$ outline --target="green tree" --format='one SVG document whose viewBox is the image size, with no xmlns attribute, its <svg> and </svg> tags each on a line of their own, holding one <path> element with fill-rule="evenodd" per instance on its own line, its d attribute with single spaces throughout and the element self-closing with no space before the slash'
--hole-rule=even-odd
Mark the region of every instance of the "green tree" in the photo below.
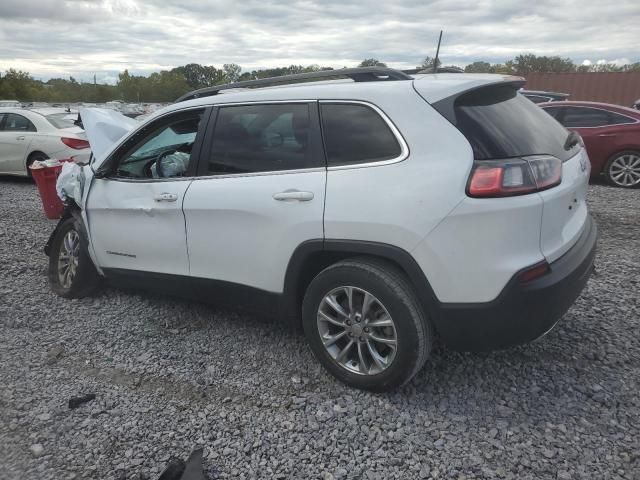
<svg viewBox="0 0 640 480">
<path fill-rule="evenodd" d="M 229 64 L 224 64 L 223 69 L 226 80 L 229 83 L 237 82 L 241 74 L 241 67 L 234 63 Z"/>
<path fill-rule="evenodd" d="M 198 64 L 192 63 L 186 65 L 174 68 L 170 72 L 183 76 L 190 88 L 194 90 L 225 83 L 225 72 L 212 66 L 205 66 Z"/>
<path fill-rule="evenodd" d="M 575 72 L 577 68 L 573 61 L 568 58 L 562 58 L 559 56 L 537 56 L 533 54 L 522 54 L 515 57 L 512 62 L 513 69 L 516 73 L 524 75 L 534 72 L 549 73 L 556 73 Z"/>
<path fill-rule="evenodd" d="M 495 73 L 495 69 L 489 62 L 481 61 L 477 61 L 470 64 L 466 65 L 464 69 L 465 73 Z"/>
<path fill-rule="evenodd" d="M 369 59 L 365 59 L 357 66 L 360 67 L 368 67 L 375 66 L 384 67 L 388 66 L 384 63 L 374 58 L 367 58 Z"/>
<path fill-rule="evenodd" d="M 416 67 L 417 68 L 422 70 L 426 70 L 433 71 L 434 58 L 430 56 L 426 56 L 422 61 L 421 64 Z M 439 59 L 438 58 L 436 68 L 441 66 L 442 64 L 441 60 Z"/>
</svg>

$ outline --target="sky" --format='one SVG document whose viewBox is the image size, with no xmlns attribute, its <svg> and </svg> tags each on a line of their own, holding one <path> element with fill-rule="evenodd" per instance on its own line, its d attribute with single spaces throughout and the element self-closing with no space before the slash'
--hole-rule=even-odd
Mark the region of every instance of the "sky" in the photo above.
<svg viewBox="0 0 640 480">
<path fill-rule="evenodd" d="M 392 67 L 413 68 L 426 56 L 434 56 L 439 30 L 444 30 L 440 59 L 446 65 L 463 65 L 481 60 L 499 64 L 521 53 L 568 56 L 578 64 L 604 62 L 623 64 L 640 61 L 640 0 L 534 0 L 526 1 L 504 0 L 78 0 L 0 0 L 0 72 L 10 68 L 25 70 L 40 79 L 71 76 L 88 82 L 95 73 L 99 83 L 115 83 L 118 73 L 127 68 L 131 73 L 147 75 L 151 72 L 191 63 L 221 66 L 225 63 L 236 63 L 249 70 L 294 64 L 316 64 L 333 67 L 356 66 L 363 58 L 376 58 Z"/>
</svg>

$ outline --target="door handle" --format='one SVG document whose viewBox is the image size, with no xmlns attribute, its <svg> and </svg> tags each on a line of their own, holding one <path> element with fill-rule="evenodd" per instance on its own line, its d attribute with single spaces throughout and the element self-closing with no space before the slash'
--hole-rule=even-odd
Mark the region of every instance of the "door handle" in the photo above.
<svg viewBox="0 0 640 480">
<path fill-rule="evenodd" d="M 612 137 L 616 136 L 616 134 L 599 134 L 598 137 Z"/>
<path fill-rule="evenodd" d="M 16 137 L 16 140 L 25 140 L 25 136 L 24 135 L 20 135 Z"/>
<path fill-rule="evenodd" d="M 153 197 L 156 202 L 174 202 L 178 199 L 178 195 L 170 193 L 162 193 Z"/>
<path fill-rule="evenodd" d="M 314 193 L 306 191 L 290 190 L 285 191 L 273 194 L 273 199 L 280 201 L 290 201 L 294 200 L 301 201 L 311 201 L 314 197 Z"/>
</svg>

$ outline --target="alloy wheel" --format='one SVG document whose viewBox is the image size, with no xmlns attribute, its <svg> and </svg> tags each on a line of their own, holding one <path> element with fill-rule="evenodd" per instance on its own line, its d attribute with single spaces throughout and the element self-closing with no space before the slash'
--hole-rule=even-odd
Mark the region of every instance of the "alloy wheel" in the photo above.
<svg viewBox="0 0 640 480">
<path fill-rule="evenodd" d="M 632 153 L 630 153 L 621 155 L 614 159 L 609 168 L 609 177 L 616 185 L 624 187 L 632 187 L 640 184 L 640 156 Z"/>
<path fill-rule="evenodd" d="M 394 321 L 381 301 L 365 290 L 351 286 L 341 286 L 330 291 L 322 300 L 317 312 L 317 325 L 321 340 L 327 352 L 336 363 L 350 372 L 363 375 L 374 375 L 386 370 L 392 363 L 397 353 L 397 336 Z"/>
<path fill-rule="evenodd" d="M 60 285 L 66 289 L 70 288 L 77 272 L 80 249 L 80 239 L 78 233 L 72 229 L 66 233 L 61 244 L 58 259 L 58 277 Z"/>
</svg>

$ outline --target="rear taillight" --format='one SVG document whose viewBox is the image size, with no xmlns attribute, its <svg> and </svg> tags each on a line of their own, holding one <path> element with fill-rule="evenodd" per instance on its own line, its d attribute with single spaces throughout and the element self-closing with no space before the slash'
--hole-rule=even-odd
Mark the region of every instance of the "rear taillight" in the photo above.
<svg viewBox="0 0 640 480">
<path fill-rule="evenodd" d="M 501 160 L 487 160 L 475 161 L 467 187 L 467 194 L 472 197 L 501 197 L 527 194 L 551 188 L 561 182 L 562 170 L 562 162 L 556 157 L 544 155 L 521 158 Z"/>
<path fill-rule="evenodd" d="M 73 149 L 78 149 L 76 150 L 82 149 L 89 148 L 89 142 L 85 140 L 73 138 L 65 137 L 61 137 L 61 140 L 64 144 Z"/>
</svg>

